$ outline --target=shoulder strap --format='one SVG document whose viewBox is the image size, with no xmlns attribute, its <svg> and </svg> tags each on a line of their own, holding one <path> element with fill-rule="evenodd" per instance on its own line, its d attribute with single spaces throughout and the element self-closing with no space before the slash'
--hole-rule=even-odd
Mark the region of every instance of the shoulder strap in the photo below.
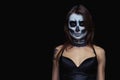
<svg viewBox="0 0 120 80">
<path fill-rule="evenodd" d="M 63 55 L 64 49 L 61 49 L 61 53 L 60 57 Z"/>
<path fill-rule="evenodd" d="M 60 59 L 64 51 L 64 48 L 61 48 L 59 52 L 57 53 L 59 53 L 58 56 L 58 61 Z"/>
<path fill-rule="evenodd" d="M 94 46 L 92 46 L 93 51 L 95 55 L 96 56 L 97 56 L 96 53 Z"/>
</svg>

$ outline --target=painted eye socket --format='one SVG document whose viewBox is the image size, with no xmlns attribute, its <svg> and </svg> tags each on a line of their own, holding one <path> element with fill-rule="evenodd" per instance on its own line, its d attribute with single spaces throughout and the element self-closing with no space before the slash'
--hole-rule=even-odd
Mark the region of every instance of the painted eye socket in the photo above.
<svg viewBox="0 0 120 80">
<path fill-rule="evenodd" d="M 75 27 L 77 25 L 76 21 L 70 21 L 70 25 L 71 27 Z"/>
<path fill-rule="evenodd" d="M 79 21 L 79 25 L 81 26 L 84 26 L 84 21 Z"/>
</svg>

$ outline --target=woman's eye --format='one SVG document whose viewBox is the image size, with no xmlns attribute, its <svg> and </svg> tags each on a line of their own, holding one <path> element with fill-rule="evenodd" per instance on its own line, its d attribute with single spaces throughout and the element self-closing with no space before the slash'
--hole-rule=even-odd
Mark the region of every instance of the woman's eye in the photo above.
<svg viewBox="0 0 120 80">
<path fill-rule="evenodd" d="M 84 21 L 79 21 L 79 25 L 81 26 L 84 26 Z"/>
<path fill-rule="evenodd" d="M 76 21 L 70 21 L 70 25 L 71 27 L 75 27 L 77 25 Z"/>
</svg>

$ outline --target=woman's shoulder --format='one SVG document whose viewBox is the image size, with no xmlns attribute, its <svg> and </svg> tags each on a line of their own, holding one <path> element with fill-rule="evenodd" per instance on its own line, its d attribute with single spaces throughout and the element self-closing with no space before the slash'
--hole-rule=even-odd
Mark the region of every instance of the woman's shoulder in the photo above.
<svg viewBox="0 0 120 80">
<path fill-rule="evenodd" d="M 61 45 L 58 45 L 54 48 L 57 50 L 59 50 L 63 47 L 62 43 Z"/>
<path fill-rule="evenodd" d="M 63 45 L 62 44 L 57 46 L 54 48 L 54 57 L 55 59 L 57 55 L 61 49 Z"/>
<path fill-rule="evenodd" d="M 96 51 L 103 52 L 105 51 L 103 47 L 102 49 L 102 47 L 97 45 L 93 45 Z"/>
<path fill-rule="evenodd" d="M 94 45 L 94 48 L 98 57 L 100 58 L 104 58 L 105 56 L 105 52 L 104 48 L 100 47 L 102 46 Z"/>
</svg>

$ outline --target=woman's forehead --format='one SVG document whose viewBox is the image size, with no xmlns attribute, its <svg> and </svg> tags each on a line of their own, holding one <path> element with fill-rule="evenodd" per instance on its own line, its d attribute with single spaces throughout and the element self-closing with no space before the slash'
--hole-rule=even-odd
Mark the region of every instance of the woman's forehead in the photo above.
<svg viewBox="0 0 120 80">
<path fill-rule="evenodd" d="M 80 14 L 72 13 L 69 18 L 69 20 L 78 21 L 83 21 L 83 16 Z"/>
</svg>

